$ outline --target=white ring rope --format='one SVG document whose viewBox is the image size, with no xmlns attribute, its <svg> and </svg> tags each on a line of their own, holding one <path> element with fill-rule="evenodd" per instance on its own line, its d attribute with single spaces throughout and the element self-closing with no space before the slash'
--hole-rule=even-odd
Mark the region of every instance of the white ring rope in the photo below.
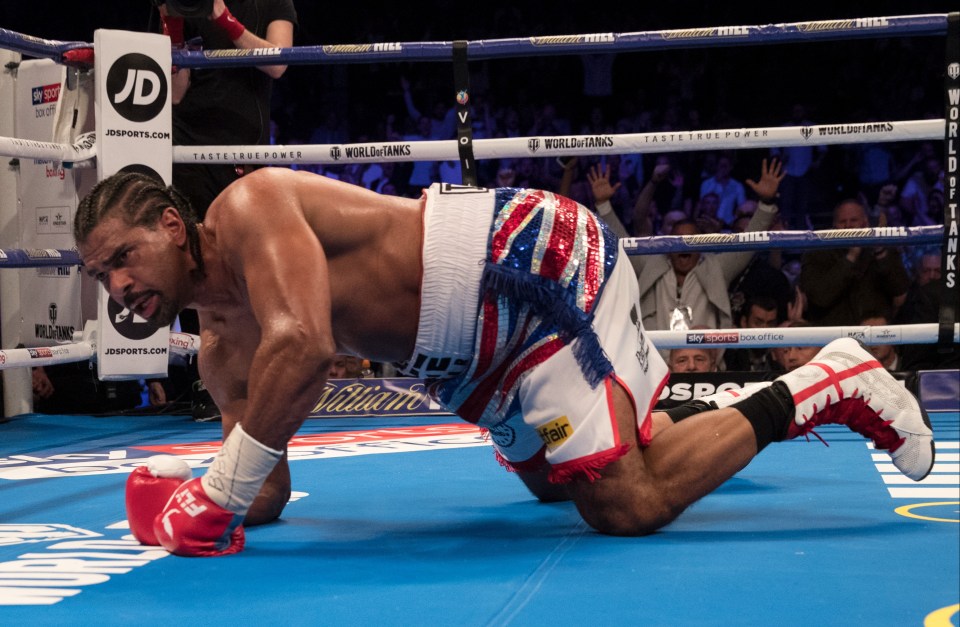
<svg viewBox="0 0 960 627">
<path fill-rule="evenodd" d="M 48 347 L 8 349 L 0 351 L 0 369 L 23 367 L 32 367 L 77 362 L 92 359 L 96 354 L 96 349 L 94 345 L 88 342 L 62 344 Z"/>
<path fill-rule="evenodd" d="M 946 128 L 944 119 L 857 123 L 618 134 L 482 139 L 473 140 L 474 157 L 480 159 L 676 152 L 930 140 L 943 140 Z M 351 144 L 317 144 L 282 146 L 173 146 L 173 163 L 329 164 L 458 160 L 460 156 L 457 140 L 406 142 L 374 142 Z M 778 346 L 820 346 L 840 337 L 854 337 L 866 344 L 937 344 L 939 327 L 938 323 L 908 325 L 657 331 L 647 330 L 648 336 L 658 349 L 701 347 L 764 348 Z M 81 341 L 46 347 L 0 350 L 0 369 L 50 365 L 96 359 L 96 334 L 88 322 Z M 51 160 L 68 164 L 88 162 L 96 157 L 96 132 L 81 134 L 73 144 L 61 144 L 0 136 L 0 156 Z M 171 332 L 169 343 L 170 355 L 192 356 L 199 350 L 200 338 L 192 334 Z M 960 343 L 960 323 L 954 326 L 953 342 Z"/>
<path fill-rule="evenodd" d="M 0 350 L 0 370 L 11 368 L 53 365 L 89 360 L 96 361 L 97 349 L 96 334 L 93 330 L 96 321 L 89 321 L 82 334 L 84 339 L 77 342 L 65 343 L 47 347 L 23 348 Z M 199 336 L 178 332 L 171 332 L 169 340 L 169 352 L 171 356 L 191 357 L 198 352 L 200 344 Z M 82 333 L 78 332 L 74 336 L 76 340 Z"/>
<path fill-rule="evenodd" d="M 822 346 L 836 339 L 852 336 L 867 345 L 937 344 L 939 325 L 935 322 L 921 324 L 872 326 L 792 327 L 780 327 L 756 329 L 649 330 L 645 332 L 658 349 L 701 347 L 716 348 L 764 348 L 780 346 Z M 960 324 L 954 324 L 954 343 L 960 343 Z"/>
<path fill-rule="evenodd" d="M 846 144 L 926 140 L 942 140 L 945 132 L 945 119 L 861 123 L 619 134 L 475 139 L 472 148 L 477 159 L 674 152 L 811 145 Z M 173 146 L 173 163 L 325 164 L 459 160 L 459 143 L 453 139 L 407 142 L 374 142 L 350 144 L 331 144 L 227 146 Z"/>
<path fill-rule="evenodd" d="M 61 144 L 34 140 L 4 137 L 0 137 L 0 156 L 20 158 L 43 159 L 67 163 L 81 162 L 96 158 L 95 132 L 81 133 L 73 144 Z"/>
<path fill-rule="evenodd" d="M 945 119 L 861 123 L 703 130 L 600 135 L 544 136 L 473 140 L 476 159 L 675 152 L 793 146 L 934 140 L 942 140 L 945 132 Z M 333 144 L 218 146 L 173 146 L 173 163 L 242 163 L 282 165 L 428 161 L 454 160 L 459 158 L 458 141 L 450 139 L 407 142 L 373 142 L 349 144 Z M 0 136 L 0 156 L 53 160 L 68 163 L 83 162 L 96 157 L 95 132 L 81 134 L 74 144 L 61 144 Z"/>
<path fill-rule="evenodd" d="M 938 340 L 938 325 L 934 323 L 907 325 L 781 328 L 751 329 L 706 329 L 667 331 L 647 330 L 647 335 L 657 349 L 700 348 L 765 348 L 783 346 L 821 346 L 841 337 L 853 337 L 868 345 L 936 344 Z M 96 342 L 94 336 L 84 341 L 47 347 L 0 350 L 0 369 L 42 366 L 96 359 Z M 196 354 L 200 347 L 200 336 L 171 331 L 169 345 L 170 354 L 189 357 Z M 954 326 L 954 343 L 960 343 L 960 323 Z"/>
<path fill-rule="evenodd" d="M 942 140 L 945 130 L 945 119 L 802 126 L 769 127 L 599 135 L 545 136 L 473 140 L 476 159 L 675 152 L 796 146 L 809 144 L 822 145 L 929 140 Z M 428 140 L 412 142 L 373 142 L 349 144 L 259 145 L 215 146 L 173 146 L 173 163 L 241 163 L 281 165 L 429 161 L 455 160 L 460 157 L 457 140 Z M 0 156 L 41 159 L 70 163 L 87 161 L 96 157 L 95 132 L 82 134 L 74 144 L 60 144 L 0 136 Z"/>
</svg>

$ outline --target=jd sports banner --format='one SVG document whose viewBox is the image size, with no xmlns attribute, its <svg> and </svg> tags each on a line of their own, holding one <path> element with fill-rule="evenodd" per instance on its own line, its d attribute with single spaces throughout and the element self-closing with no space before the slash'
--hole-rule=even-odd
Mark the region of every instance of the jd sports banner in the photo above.
<svg viewBox="0 0 960 627">
<path fill-rule="evenodd" d="M 132 171 L 151 174 L 169 184 L 172 176 L 172 161 L 170 73 L 171 61 L 169 40 L 166 36 L 110 30 L 97 30 L 94 37 L 95 51 L 98 175 L 100 180 L 120 171 Z M 99 302 L 100 335 L 97 347 L 100 379 L 116 380 L 146 377 L 167 376 L 169 329 L 156 327 L 110 299 L 105 289 L 101 288 Z"/>
</svg>

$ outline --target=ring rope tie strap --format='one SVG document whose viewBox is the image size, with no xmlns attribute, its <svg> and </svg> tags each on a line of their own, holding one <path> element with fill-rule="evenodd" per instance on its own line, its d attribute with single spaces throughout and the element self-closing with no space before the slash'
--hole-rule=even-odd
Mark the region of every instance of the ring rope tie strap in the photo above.
<svg viewBox="0 0 960 627">
<path fill-rule="evenodd" d="M 461 166 L 462 184 L 476 186 L 478 183 L 473 145 L 472 122 L 470 117 L 469 100 L 469 73 L 467 63 L 467 41 L 463 40 L 453 41 L 453 56 L 454 84 L 456 103 L 458 149 Z"/>
</svg>

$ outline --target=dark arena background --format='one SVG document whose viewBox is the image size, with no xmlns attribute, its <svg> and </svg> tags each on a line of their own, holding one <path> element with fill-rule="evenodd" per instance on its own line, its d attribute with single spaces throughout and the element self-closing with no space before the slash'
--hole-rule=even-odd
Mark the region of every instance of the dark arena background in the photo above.
<svg viewBox="0 0 960 627">
<path fill-rule="evenodd" d="M 176 454 L 202 474 L 221 444 L 221 423 L 191 420 L 190 410 L 28 414 L 0 421 L 0 626 L 173 624 L 214 625 L 649 626 L 809 626 L 960 627 L 960 428 L 955 370 L 943 370 L 926 379 L 912 371 L 902 375 L 929 411 L 937 443 L 935 467 L 921 484 L 907 480 L 869 441 L 841 426 L 817 427 L 819 437 L 775 443 L 741 471 L 662 530 L 642 538 L 609 537 L 591 531 L 571 503 L 540 503 L 495 460 L 486 434 L 438 408 L 417 381 L 381 378 L 333 381 L 288 449 L 294 492 L 279 522 L 248 529 L 246 549 L 238 555 L 209 559 L 180 558 L 133 540 L 125 517 L 124 484 L 129 472 L 154 454 Z M 623 133 L 783 126 L 801 105 L 806 125 L 944 119 L 944 37 L 920 36 L 706 48 L 496 59 L 470 63 L 471 96 L 505 136 L 513 114 L 519 136 Z M 331 2 L 294 0 L 299 20 L 294 46 L 487 39 L 745 25 L 945 13 L 960 10 L 955 2 L 502 2 Z M 292 65 L 272 87 L 273 143 L 288 145 L 391 141 L 417 132 L 403 94 L 407 87 L 421 112 L 440 115 L 454 104 L 452 63 L 404 62 Z M 0 28 L 52 40 L 92 42 L 96 28 L 156 32 L 156 10 L 149 0 L 92 0 L 87 2 L 0 0 Z M 831 144 L 814 174 L 809 210 L 797 229 L 828 229 L 834 204 L 862 192 L 856 151 Z M 716 372 L 708 376 L 677 375 L 662 398 L 669 405 L 744 379 Z M 736 150 L 733 178 L 755 179 L 769 148 Z M 707 151 L 676 153 L 690 186 L 713 166 Z M 916 167 L 924 142 L 886 143 L 898 168 Z M 417 197 L 421 189 L 405 185 L 412 164 L 396 163 L 395 194 Z M 555 133 L 541 126 L 548 105 L 562 124 L 570 133 Z M 499 165 L 480 164 L 480 184 L 494 185 Z M 339 163 L 324 172 L 346 177 Z M 654 160 L 642 162 L 648 177 Z"/>
</svg>

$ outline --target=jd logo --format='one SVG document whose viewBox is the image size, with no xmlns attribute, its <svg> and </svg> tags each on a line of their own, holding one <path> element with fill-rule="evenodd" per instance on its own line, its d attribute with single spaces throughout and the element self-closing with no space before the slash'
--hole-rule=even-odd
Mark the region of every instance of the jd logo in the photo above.
<svg viewBox="0 0 960 627">
<path fill-rule="evenodd" d="M 121 116 L 132 122 L 145 122 L 157 116 L 165 106 L 167 99 L 167 84 L 160 66 L 148 56 L 137 53 L 131 53 L 122 56 L 114 62 L 107 74 L 106 88 L 110 103 Z"/>
<path fill-rule="evenodd" d="M 142 340 L 152 336 L 159 328 L 149 321 L 135 314 L 128 309 L 119 304 L 111 298 L 108 303 L 108 316 L 111 323 L 116 330 L 124 337 L 131 340 Z"/>
</svg>

